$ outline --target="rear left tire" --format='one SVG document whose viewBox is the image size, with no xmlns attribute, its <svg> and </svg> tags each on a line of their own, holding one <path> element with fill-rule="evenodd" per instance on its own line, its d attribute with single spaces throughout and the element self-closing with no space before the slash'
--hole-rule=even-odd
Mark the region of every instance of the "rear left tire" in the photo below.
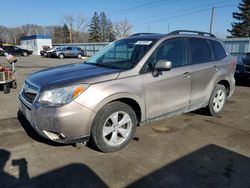
<svg viewBox="0 0 250 188">
<path fill-rule="evenodd" d="M 217 84 L 214 89 L 210 98 L 209 103 L 207 107 L 207 112 L 210 114 L 208 115 L 214 116 L 221 112 L 223 110 L 227 97 L 227 92 L 225 86 L 220 84 Z"/>
</svg>

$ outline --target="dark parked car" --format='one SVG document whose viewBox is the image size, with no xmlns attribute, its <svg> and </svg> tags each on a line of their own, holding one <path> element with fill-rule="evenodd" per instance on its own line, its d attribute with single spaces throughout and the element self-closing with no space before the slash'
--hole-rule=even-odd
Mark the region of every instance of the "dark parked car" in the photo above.
<svg viewBox="0 0 250 188">
<path fill-rule="evenodd" d="M 62 48 L 58 50 L 53 51 L 51 55 L 53 57 L 60 57 L 58 58 L 63 59 L 65 57 L 73 57 L 82 58 L 80 57 L 85 56 L 85 53 L 81 48 L 77 47 L 65 47 L 63 48 Z"/>
<path fill-rule="evenodd" d="M 21 55 L 23 56 L 27 56 L 32 54 L 33 52 L 33 51 L 25 49 L 20 48 L 15 46 L 3 46 L 4 51 L 15 56 Z"/>
<path fill-rule="evenodd" d="M 243 57 L 237 64 L 236 68 L 235 77 L 238 79 L 249 79 L 250 77 L 250 53 L 247 53 L 246 56 Z"/>
</svg>

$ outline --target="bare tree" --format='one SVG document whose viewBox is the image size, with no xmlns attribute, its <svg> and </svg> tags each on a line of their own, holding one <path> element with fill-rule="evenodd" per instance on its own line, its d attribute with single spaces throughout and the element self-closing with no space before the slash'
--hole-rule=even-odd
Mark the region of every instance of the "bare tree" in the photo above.
<svg viewBox="0 0 250 188">
<path fill-rule="evenodd" d="M 0 27 L 0 40 L 4 42 L 9 41 L 10 37 L 9 33 L 9 29 L 7 27 L 1 26 Z"/>
<path fill-rule="evenodd" d="M 124 38 L 131 34 L 132 26 L 128 21 L 129 20 L 122 20 L 124 21 L 116 22 L 114 25 L 114 31 L 116 38 Z"/>
<path fill-rule="evenodd" d="M 73 15 L 64 15 L 63 20 L 63 21 L 66 25 L 69 31 L 69 40 L 71 44 L 73 40 L 72 39 L 72 33 L 73 27 L 75 20 Z"/>
<path fill-rule="evenodd" d="M 79 39 L 81 38 L 80 35 L 80 34 L 85 32 L 87 27 L 87 19 L 86 17 L 82 15 L 78 15 L 76 19 L 74 34 L 74 38 L 75 42 L 80 42 Z"/>
</svg>

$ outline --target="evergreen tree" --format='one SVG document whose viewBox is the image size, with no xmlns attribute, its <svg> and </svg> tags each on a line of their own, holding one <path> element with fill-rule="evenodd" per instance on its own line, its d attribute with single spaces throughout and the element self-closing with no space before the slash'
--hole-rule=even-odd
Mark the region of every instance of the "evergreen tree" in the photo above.
<svg viewBox="0 0 250 188">
<path fill-rule="evenodd" d="M 95 12 L 91 20 L 91 22 L 89 30 L 89 42 L 100 42 L 101 40 L 100 24 L 99 17 L 97 13 L 98 12 Z"/>
<path fill-rule="evenodd" d="M 104 12 L 101 12 L 100 15 L 100 24 L 99 22 L 100 26 L 100 39 L 103 43 L 104 42 L 108 41 L 108 32 L 109 30 L 108 25 L 108 21 L 106 16 Z"/>
<path fill-rule="evenodd" d="M 65 23 L 61 30 L 61 37 L 60 37 L 63 43 L 69 43 L 70 41 L 70 35 L 69 30 L 66 24 Z"/>
<path fill-rule="evenodd" d="M 233 18 L 237 20 L 238 20 L 238 22 L 234 22 L 230 25 L 232 25 L 232 30 L 228 30 L 228 32 L 230 32 L 233 37 L 250 37 L 250 0 L 242 0 L 238 7 L 240 11 L 241 12 L 234 12 L 233 14 Z"/>
<path fill-rule="evenodd" d="M 109 19 L 107 24 L 108 30 L 108 42 L 111 42 L 117 39 L 115 37 L 113 25 L 110 19 Z"/>
</svg>

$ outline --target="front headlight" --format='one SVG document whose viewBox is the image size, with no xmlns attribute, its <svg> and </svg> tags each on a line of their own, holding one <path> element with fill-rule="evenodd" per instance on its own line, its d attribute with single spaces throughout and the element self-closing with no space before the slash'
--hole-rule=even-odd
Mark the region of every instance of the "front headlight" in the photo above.
<svg viewBox="0 0 250 188">
<path fill-rule="evenodd" d="M 78 85 L 61 88 L 50 90 L 42 92 L 39 102 L 54 105 L 62 105 L 70 102 L 75 98 L 85 91 L 87 89 L 88 85 L 84 84 L 80 84 L 82 85 Z"/>
</svg>

